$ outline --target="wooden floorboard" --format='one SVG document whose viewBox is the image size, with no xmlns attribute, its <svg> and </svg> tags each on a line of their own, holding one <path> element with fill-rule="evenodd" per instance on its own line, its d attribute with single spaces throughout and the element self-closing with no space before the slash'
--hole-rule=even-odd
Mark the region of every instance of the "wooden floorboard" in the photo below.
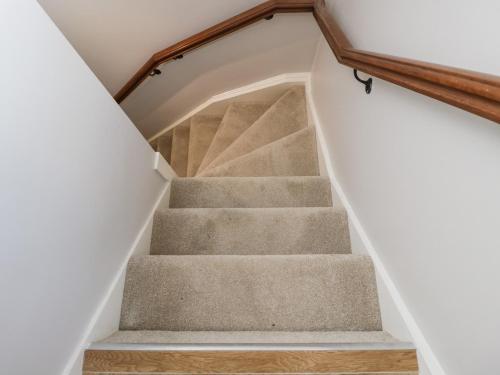
<svg viewBox="0 0 500 375">
<path fill-rule="evenodd" d="M 139 374 L 271 374 L 373 374 L 415 374 L 418 370 L 417 359 L 415 350 L 359 350 L 337 351 L 153 351 L 87 350 L 85 354 L 83 372 L 94 375 L 102 373 Z"/>
</svg>

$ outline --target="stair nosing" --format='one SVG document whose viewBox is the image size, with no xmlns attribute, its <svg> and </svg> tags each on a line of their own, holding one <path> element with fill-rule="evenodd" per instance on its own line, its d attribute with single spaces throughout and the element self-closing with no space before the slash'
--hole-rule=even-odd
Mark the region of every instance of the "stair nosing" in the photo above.
<svg viewBox="0 0 500 375">
<path fill-rule="evenodd" d="M 377 350 L 414 350 L 415 346 L 410 342 L 403 342 L 343 343 L 320 343 L 300 344 L 290 343 L 270 344 L 252 343 L 248 344 L 244 343 L 226 344 L 209 343 L 199 344 L 146 344 L 142 343 L 138 344 L 134 343 L 101 343 L 97 342 L 89 345 L 88 350 L 116 350 L 139 351 L 242 351 L 328 351 Z"/>
<path fill-rule="evenodd" d="M 346 213 L 345 209 L 341 207 L 325 206 L 280 206 L 276 207 L 176 207 L 170 208 L 170 207 L 157 210 L 156 212 L 161 213 L 179 212 L 184 211 L 188 212 L 190 211 L 194 212 L 199 210 L 200 211 L 219 211 L 228 210 L 236 212 L 236 211 L 240 211 L 249 213 L 251 211 L 280 211 L 284 212 L 289 210 L 306 211 L 324 210 L 333 211 L 339 213 Z"/>
</svg>

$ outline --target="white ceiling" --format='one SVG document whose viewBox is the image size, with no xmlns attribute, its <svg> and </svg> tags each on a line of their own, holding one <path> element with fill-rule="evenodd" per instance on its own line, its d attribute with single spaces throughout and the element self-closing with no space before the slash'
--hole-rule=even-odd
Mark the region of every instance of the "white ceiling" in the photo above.
<svg viewBox="0 0 500 375">
<path fill-rule="evenodd" d="M 311 14 L 278 14 L 270 21 L 261 21 L 185 55 L 184 59 L 168 63 L 161 67 L 162 75 L 147 79 L 122 103 L 122 107 L 144 136 L 148 138 L 157 133 L 213 95 L 280 74 L 310 71 L 320 32 Z M 259 4 L 263 0 L 38 0 L 60 29 L 111 94 L 115 94 L 122 86 L 146 61 L 152 54 L 217 23 Z"/>
<path fill-rule="evenodd" d="M 115 94 L 123 85 L 145 62 L 152 54 L 176 42 L 260 3 L 263 0 L 37 0 L 81 56 L 94 72 L 111 94 Z"/>
</svg>

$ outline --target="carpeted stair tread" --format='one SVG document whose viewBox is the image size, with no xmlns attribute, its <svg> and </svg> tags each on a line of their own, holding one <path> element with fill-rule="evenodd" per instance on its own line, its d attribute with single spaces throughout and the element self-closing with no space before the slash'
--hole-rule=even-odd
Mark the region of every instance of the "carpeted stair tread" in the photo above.
<svg viewBox="0 0 500 375">
<path fill-rule="evenodd" d="M 197 172 L 200 165 L 217 131 L 222 119 L 220 116 L 208 115 L 196 115 L 191 118 L 190 134 L 188 156 L 187 176 L 194 176 Z"/>
<path fill-rule="evenodd" d="M 204 170 L 210 169 L 249 153 L 265 145 L 273 142 L 306 127 L 307 127 L 307 116 L 304 90 L 303 86 L 297 86 L 290 89 L 279 99 L 229 146 L 212 161 Z"/>
<path fill-rule="evenodd" d="M 310 208 L 197 208 L 169 209 L 155 213 L 150 254 L 175 255 L 216 255 L 223 254 L 232 255 L 327 254 L 347 254 L 351 252 L 347 217 L 345 211 L 341 209 L 318 207 Z"/>
<path fill-rule="evenodd" d="M 158 152 L 164 157 L 166 161 L 170 163 L 171 162 L 172 142 L 173 135 L 173 131 L 170 131 L 158 138 L 157 143 L 157 152 Z"/>
<path fill-rule="evenodd" d="M 240 157 L 214 168 L 206 170 L 199 175 L 202 177 L 225 177 L 235 176 L 240 177 L 247 176 L 319 176 L 319 170 L 316 141 L 314 128 L 310 127 L 301 130 L 269 144 Z"/>
<path fill-rule="evenodd" d="M 99 342 L 102 343 L 111 343 L 122 344 L 126 343 L 139 344 L 316 344 L 329 344 L 333 343 L 337 344 L 367 343 L 371 344 L 382 343 L 401 343 L 385 331 L 297 331 L 293 332 L 267 331 L 146 331 L 140 330 L 138 331 L 118 331 L 109 337 Z"/>
<path fill-rule="evenodd" d="M 211 208 L 236 207 L 247 208 L 270 207 L 332 207 L 332 196 L 329 178 L 316 176 L 291 176 L 289 177 L 243 177 L 177 178 L 172 180 L 170 194 L 170 208 Z"/>
<path fill-rule="evenodd" d="M 171 156 L 171 166 L 176 173 L 180 177 L 185 177 L 187 173 L 188 157 L 189 144 L 190 132 L 190 123 L 178 126 L 173 129 L 172 147 Z"/>
<path fill-rule="evenodd" d="M 381 324 L 373 265 L 369 257 L 356 255 L 290 255 L 238 256 L 234 255 L 202 256 L 153 256 L 137 256 L 130 260 L 126 276 L 120 326 L 120 330 L 221 331 L 357 331 L 381 331 Z"/>
<path fill-rule="evenodd" d="M 258 103 L 237 102 L 229 105 L 225 113 L 220 125 L 206 154 L 198 170 L 200 172 L 231 144 L 252 124 L 262 115 L 269 106 L 268 104 Z"/>
</svg>

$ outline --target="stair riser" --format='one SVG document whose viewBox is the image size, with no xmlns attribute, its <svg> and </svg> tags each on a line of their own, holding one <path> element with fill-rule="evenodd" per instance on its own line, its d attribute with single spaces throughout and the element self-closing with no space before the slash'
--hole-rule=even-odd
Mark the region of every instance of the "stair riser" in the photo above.
<svg viewBox="0 0 500 375">
<path fill-rule="evenodd" d="M 346 213 L 332 208 L 285 208 L 245 209 L 233 208 L 231 209 L 180 209 L 158 212 L 154 221 L 151 249 L 151 254 L 174 255 L 210 255 L 225 254 L 229 255 L 304 254 L 350 254 L 350 243 Z"/>
<path fill-rule="evenodd" d="M 172 144 L 172 140 L 173 136 L 172 131 L 171 131 L 166 134 L 160 137 L 157 142 L 157 152 L 158 152 L 164 157 L 166 161 L 170 163 L 171 161 Z"/>
<path fill-rule="evenodd" d="M 122 374 L 222 374 L 287 374 L 370 375 L 418 375 L 418 370 L 416 350 L 320 351 L 200 351 L 196 352 L 182 351 L 149 351 L 145 352 L 135 351 L 109 351 L 87 350 L 85 354 L 83 374 L 108 374 L 116 372 Z"/>
<path fill-rule="evenodd" d="M 184 179 L 174 179 L 171 186 L 170 203 L 170 208 L 221 208 L 225 207 L 244 208 L 285 207 L 332 207 L 331 185 L 328 179 L 323 177 L 255 178 L 232 178 L 206 178 Z"/>
<path fill-rule="evenodd" d="M 171 156 L 171 165 L 174 170 L 179 177 L 185 177 L 187 173 L 188 155 L 189 146 L 190 130 L 190 125 L 183 125 L 175 128 L 174 127 L 173 134 Z"/>
<path fill-rule="evenodd" d="M 196 174 L 203 159 L 216 133 L 221 121 L 221 117 L 215 116 L 198 115 L 193 117 L 191 121 L 188 158 L 187 175 L 189 178 Z"/>
</svg>

